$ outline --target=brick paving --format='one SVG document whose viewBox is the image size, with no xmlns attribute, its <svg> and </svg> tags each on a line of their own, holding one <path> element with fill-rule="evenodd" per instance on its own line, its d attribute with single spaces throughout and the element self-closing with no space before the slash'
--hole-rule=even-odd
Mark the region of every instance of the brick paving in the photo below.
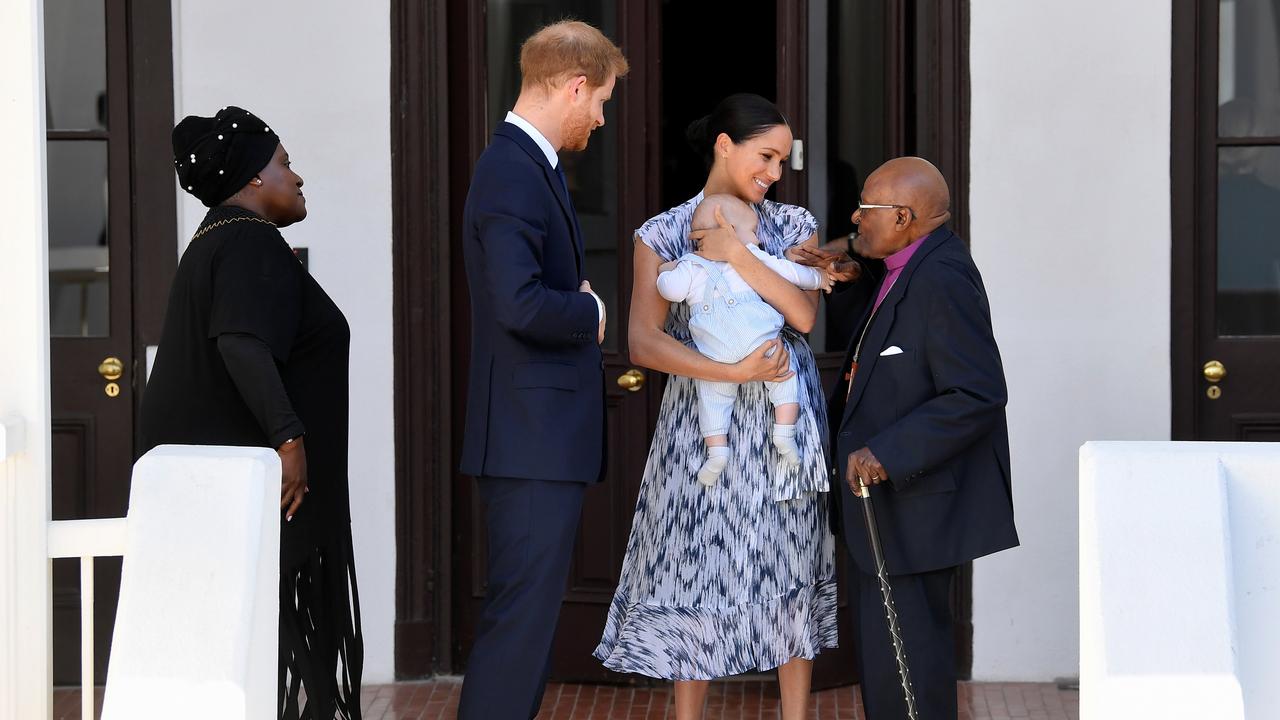
<svg viewBox="0 0 1280 720">
<path fill-rule="evenodd" d="M 629 687 L 553 683 L 549 686 L 538 720 L 605 720 L 674 719 L 671 686 Z M 1059 689 L 1051 683 L 961 683 L 958 688 L 960 709 L 959 720 L 1079 720 L 1079 692 Z M 361 702 L 364 720 L 441 720 L 455 717 L 461 682 L 457 677 L 426 681 L 364 687 Z M 713 683 L 708 693 L 705 720 L 766 720 L 777 717 L 779 699 L 775 682 L 754 680 L 732 680 Z M 815 692 L 811 698 L 810 715 L 811 720 L 865 720 L 856 686 Z M 54 692 L 54 720 L 80 720 L 80 691 L 60 688 Z M 101 691 L 99 687 L 96 708 L 101 711 Z"/>
</svg>

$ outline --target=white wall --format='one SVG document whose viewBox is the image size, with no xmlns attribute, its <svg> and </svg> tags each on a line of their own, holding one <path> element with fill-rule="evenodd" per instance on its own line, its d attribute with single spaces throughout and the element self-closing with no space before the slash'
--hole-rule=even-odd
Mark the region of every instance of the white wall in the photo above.
<svg viewBox="0 0 1280 720">
<path fill-rule="evenodd" d="M 46 524 L 50 516 L 50 399 L 46 203 L 45 130 L 41 39 L 42 17 L 38 0 L 0 1 L 0 165 L 0 299 L 0 346 L 4 359 L 4 372 L 0 376 L 0 420 L 5 426 L 4 450 L 0 454 L 0 718 L 50 716 L 50 606 L 47 593 L 50 586 L 50 565 L 47 559 Z"/>
<path fill-rule="evenodd" d="M 296 169 L 306 181 L 308 220 L 283 232 L 288 243 L 309 248 L 311 272 L 346 315 L 351 327 L 351 501 L 365 645 L 365 681 L 372 683 L 392 680 L 395 582 L 390 124 L 390 12 L 388 0 L 353 2 L 278 0 L 272 2 L 176 0 L 174 6 L 175 115 L 211 115 L 226 104 L 239 105 L 259 115 L 281 136 Z M 181 194 L 179 224 L 182 248 L 205 210 L 196 200 Z"/>
<path fill-rule="evenodd" d="M 974 585 L 975 679 L 1038 680 L 1078 675 L 1077 448 L 1088 439 L 1168 439 L 1170 430 L 1170 139 L 1171 29 L 1168 2 L 1112 2 L 1108 0 L 982 0 L 971 3 L 971 238 L 974 255 L 986 281 L 1008 380 L 1015 507 L 1023 547 L 976 562 Z"/>
</svg>

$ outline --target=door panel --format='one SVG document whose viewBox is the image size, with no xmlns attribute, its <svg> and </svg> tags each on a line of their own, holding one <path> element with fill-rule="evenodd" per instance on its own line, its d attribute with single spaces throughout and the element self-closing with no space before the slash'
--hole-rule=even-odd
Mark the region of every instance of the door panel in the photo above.
<svg viewBox="0 0 1280 720">
<path fill-rule="evenodd" d="M 1188 325 L 1194 328 L 1190 356 L 1175 357 L 1175 393 L 1187 393 L 1175 399 L 1175 418 L 1190 408 L 1192 421 L 1179 420 L 1175 436 L 1198 440 L 1267 441 L 1280 440 L 1280 378 L 1273 369 L 1280 363 L 1280 247 L 1273 241 L 1280 222 L 1280 79 L 1280 6 L 1258 0 L 1202 0 L 1198 8 L 1200 48 L 1190 56 L 1198 59 L 1196 92 L 1194 177 L 1175 172 L 1175 210 L 1183 202 L 1196 213 L 1191 250 L 1195 275 L 1193 317 L 1179 319 L 1175 303 L 1175 338 Z M 1175 145 L 1175 169 L 1182 150 Z M 1175 282 L 1175 294 L 1186 285 Z"/>
</svg>

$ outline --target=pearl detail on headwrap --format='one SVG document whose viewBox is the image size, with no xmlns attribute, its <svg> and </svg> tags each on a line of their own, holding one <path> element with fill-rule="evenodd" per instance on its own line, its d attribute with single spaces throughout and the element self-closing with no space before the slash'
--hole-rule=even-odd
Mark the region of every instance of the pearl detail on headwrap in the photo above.
<svg viewBox="0 0 1280 720">
<path fill-rule="evenodd" d="M 269 163 L 279 144 L 279 139 L 266 123 L 241 107 L 227 106 L 214 117 L 188 116 L 174 128 L 173 139 L 176 170 L 180 184 L 208 207 L 213 207 L 235 194 Z M 239 130 L 239 121 L 248 121 L 244 131 Z"/>
</svg>

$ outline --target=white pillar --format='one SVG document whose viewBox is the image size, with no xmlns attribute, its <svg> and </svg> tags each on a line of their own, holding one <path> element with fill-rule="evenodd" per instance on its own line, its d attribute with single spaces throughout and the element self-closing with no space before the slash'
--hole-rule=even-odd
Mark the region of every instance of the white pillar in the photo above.
<svg viewBox="0 0 1280 720">
<path fill-rule="evenodd" d="M 47 523 L 50 516 L 50 431 L 47 240 L 46 227 L 42 0 L 5 0 L 0 3 L 0 171 L 0 364 L 0 418 L 5 424 L 5 446 L 0 456 L 0 718 L 48 718 L 51 714 L 50 616 L 50 565 L 47 555 Z"/>
</svg>

